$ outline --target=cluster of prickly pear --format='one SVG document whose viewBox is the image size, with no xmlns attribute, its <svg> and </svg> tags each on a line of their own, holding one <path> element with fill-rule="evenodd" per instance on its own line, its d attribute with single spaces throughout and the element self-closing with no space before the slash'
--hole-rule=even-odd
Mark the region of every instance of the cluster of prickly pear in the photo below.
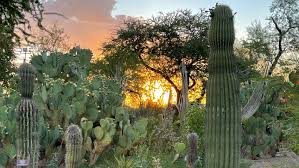
<svg viewBox="0 0 299 168">
<path fill-rule="evenodd" d="M 147 133 L 147 132 L 146 128 L 148 123 L 147 119 L 141 119 L 132 124 L 129 122 L 126 124 L 120 124 L 120 127 L 121 131 L 118 140 L 118 145 L 123 148 L 125 149 L 129 149 L 130 148 L 137 142 L 146 137 Z"/>
<path fill-rule="evenodd" d="M 116 126 L 114 122 L 113 123 L 113 119 L 110 118 L 100 119 L 100 125 L 102 126 L 98 126 L 93 129 L 94 134 L 96 138 L 95 142 L 94 140 L 94 145 L 95 153 L 99 153 L 98 154 L 102 153 L 107 146 L 111 144 L 113 137 L 115 134 L 116 130 Z"/>
<path fill-rule="evenodd" d="M 39 152 L 39 125 L 38 127 L 39 118 L 38 111 L 32 99 L 33 91 L 34 88 L 35 70 L 31 65 L 27 63 L 23 63 L 20 67 L 18 72 L 21 80 L 20 83 L 21 88 L 20 89 L 22 98 L 18 105 L 16 109 L 17 119 L 16 121 L 17 125 L 17 131 L 16 135 L 17 139 L 16 143 L 17 149 L 17 167 L 25 166 L 29 166 L 31 168 L 38 168 Z"/>
<path fill-rule="evenodd" d="M 73 79 L 84 78 L 88 76 L 88 67 L 90 63 L 92 56 L 92 52 L 88 49 L 80 49 L 79 47 L 75 47 L 69 51 L 69 53 L 64 54 L 59 52 L 51 53 L 48 55 L 45 53 L 40 54 L 42 55 L 35 56 L 31 59 L 32 64 L 36 67 L 38 74 L 37 73 L 39 79 L 43 79 L 43 74 L 45 74 L 51 77 L 56 78 Z"/>
<path fill-rule="evenodd" d="M 195 168 L 196 164 L 198 161 L 197 149 L 197 145 L 198 135 L 195 133 L 191 133 L 187 136 L 189 147 L 188 154 L 186 156 L 186 163 L 188 164 L 186 164 L 188 168 Z"/>
<path fill-rule="evenodd" d="M 65 163 L 65 167 L 68 168 L 78 168 L 81 162 L 82 146 L 83 140 L 81 130 L 77 125 L 71 124 L 67 129 L 65 135 L 66 148 Z"/>
<path fill-rule="evenodd" d="M 205 129 L 206 136 L 205 167 L 208 168 L 239 168 L 241 136 L 241 118 L 240 114 L 241 110 L 240 103 L 239 82 L 236 74 L 235 59 L 233 51 L 233 46 L 235 38 L 234 29 L 234 18 L 231 10 L 228 6 L 222 5 L 218 5 L 212 10 L 211 17 L 211 21 L 209 35 L 210 52 L 208 69 L 209 75 L 207 90 L 206 122 Z"/>
<path fill-rule="evenodd" d="M 89 120 L 93 122 L 99 120 L 99 115 L 104 116 L 109 116 L 113 113 L 114 107 L 118 107 L 121 103 L 121 94 L 117 87 L 118 85 L 112 81 L 99 77 L 94 76 L 92 80 L 87 80 L 76 83 L 70 81 L 66 82 L 62 79 L 54 79 L 45 77 L 45 81 L 43 85 L 38 88 L 38 93 L 35 99 L 40 111 L 42 111 L 45 115 L 46 119 L 49 123 L 50 127 L 54 127 L 57 125 L 61 125 L 65 130 L 70 123 L 79 123 L 81 118 L 81 117 L 85 117 Z"/>
</svg>

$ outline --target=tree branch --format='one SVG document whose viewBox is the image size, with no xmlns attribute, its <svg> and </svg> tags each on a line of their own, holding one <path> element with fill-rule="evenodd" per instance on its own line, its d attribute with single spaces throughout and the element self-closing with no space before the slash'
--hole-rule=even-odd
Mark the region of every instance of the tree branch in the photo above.
<svg viewBox="0 0 299 168">
<path fill-rule="evenodd" d="M 271 76 L 273 72 L 273 71 L 277 64 L 280 58 L 283 53 L 282 42 L 284 34 L 280 28 L 279 27 L 277 23 L 274 19 L 273 17 L 271 18 L 273 23 L 274 23 L 275 27 L 279 34 L 278 33 L 279 38 L 278 45 L 278 52 L 270 68 L 269 67 L 268 76 Z"/>
<path fill-rule="evenodd" d="M 142 54 L 138 54 L 138 56 L 142 64 L 143 65 L 148 69 L 160 75 L 171 84 L 174 89 L 175 89 L 178 94 L 180 93 L 180 91 L 174 83 L 167 75 L 163 74 L 164 73 L 152 67 L 147 64 L 146 64 L 141 55 Z"/>
</svg>

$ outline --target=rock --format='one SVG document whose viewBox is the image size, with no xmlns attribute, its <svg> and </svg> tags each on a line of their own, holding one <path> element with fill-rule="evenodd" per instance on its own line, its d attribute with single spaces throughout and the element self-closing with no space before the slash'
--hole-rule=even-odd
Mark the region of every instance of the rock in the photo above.
<svg viewBox="0 0 299 168">
<path fill-rule="evenodd" d="M 297 156 L 294 152 L 288 151 L 281 151 L 276 154 L 276 157 L 266 159 L 256 160 L 249 160 L 250 164 L 249 168 L 299 168 L 299 156 Z"/>
</svg>

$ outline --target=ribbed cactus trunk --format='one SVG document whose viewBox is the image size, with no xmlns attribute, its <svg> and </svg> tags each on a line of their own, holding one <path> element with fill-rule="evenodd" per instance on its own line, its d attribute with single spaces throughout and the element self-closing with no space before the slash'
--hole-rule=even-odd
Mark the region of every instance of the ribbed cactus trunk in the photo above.
<svg viewBox="0 0 299 168">
<path fill-rule="evenodd" d="M 21 80 L 20 83 L 20 90 L 22 98 L 18 105 L 16 109 L 17 117 L 17 130 L 16 134 L 17 140 L 16 139 L 17 153 L 17 167 L 24 167 L 37 168 L 39 159 L 39 128 L 38 124 L 39 118 L 38 111 L 32 99 L 33 91 L 34 86 L 33 86 L 35 75 L 35 70 L 30 64 L 24 63 L 20 67 L 18 72 Z"/>
<path fill-rule="evenodd" d="M 205 161 L 205 168 L 239 168 L 241 135 L 241 126 L 240 111 L 241 109 L 239 99 L 239 84 L 236 73 L 236 66 L 234 62 L 235 58 L 233 52 L 233 45 L 235 40 L 233 15 L 231 10 L 228 6 L 222 5 L 217 5 L 211 13 L 211 23 L 209 33 L 210 52 L 209 61 L 209 76 L 207 88 L 207 99 L 206 122 L 206 136 L 205 140 L 206 144 Z"/>
<path fill-rule="evenodd" d="M 83 139 L 82 135 L 81 130 L 77 125 L 70 125 L 67 129 L 65 136 L 66 147 L 65 166 L 67 168 L 78 168 L 80 164 L 81 160 L 81 156 Z"/>
</svg>

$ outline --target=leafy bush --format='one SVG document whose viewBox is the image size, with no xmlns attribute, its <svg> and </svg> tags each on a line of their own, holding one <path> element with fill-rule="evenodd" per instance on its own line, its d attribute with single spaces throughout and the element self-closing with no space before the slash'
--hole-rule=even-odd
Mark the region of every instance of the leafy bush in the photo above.
<svg viewBox="0 0 299 168">
<path fill-rule="evenodd" d="M 0 87 L 0 167 L 6 165 L 11 164 L 16 155 L 15 137 L 16 127 L 16 119 L 15 108 L 20 99 L 20 96 L 18 92 L 14 90 L 5 88 L 1 86 Z"/>
<path fill-rule="evenodd" d="M 190 105 L 189 104 L 186 114 L 186 127 L 188 127 L 188 133 L 184 136 L 184 140 L 186 140 L 187 134 L 193 132 L 195 132 L 198 136 L 198 147 L 199 153 L 203 158 L 204 152 L 204 142 L 205 118 L 205 109 L 202 104 L 201 106 L 199 103 L 194 103 Z"/>
</svg>

